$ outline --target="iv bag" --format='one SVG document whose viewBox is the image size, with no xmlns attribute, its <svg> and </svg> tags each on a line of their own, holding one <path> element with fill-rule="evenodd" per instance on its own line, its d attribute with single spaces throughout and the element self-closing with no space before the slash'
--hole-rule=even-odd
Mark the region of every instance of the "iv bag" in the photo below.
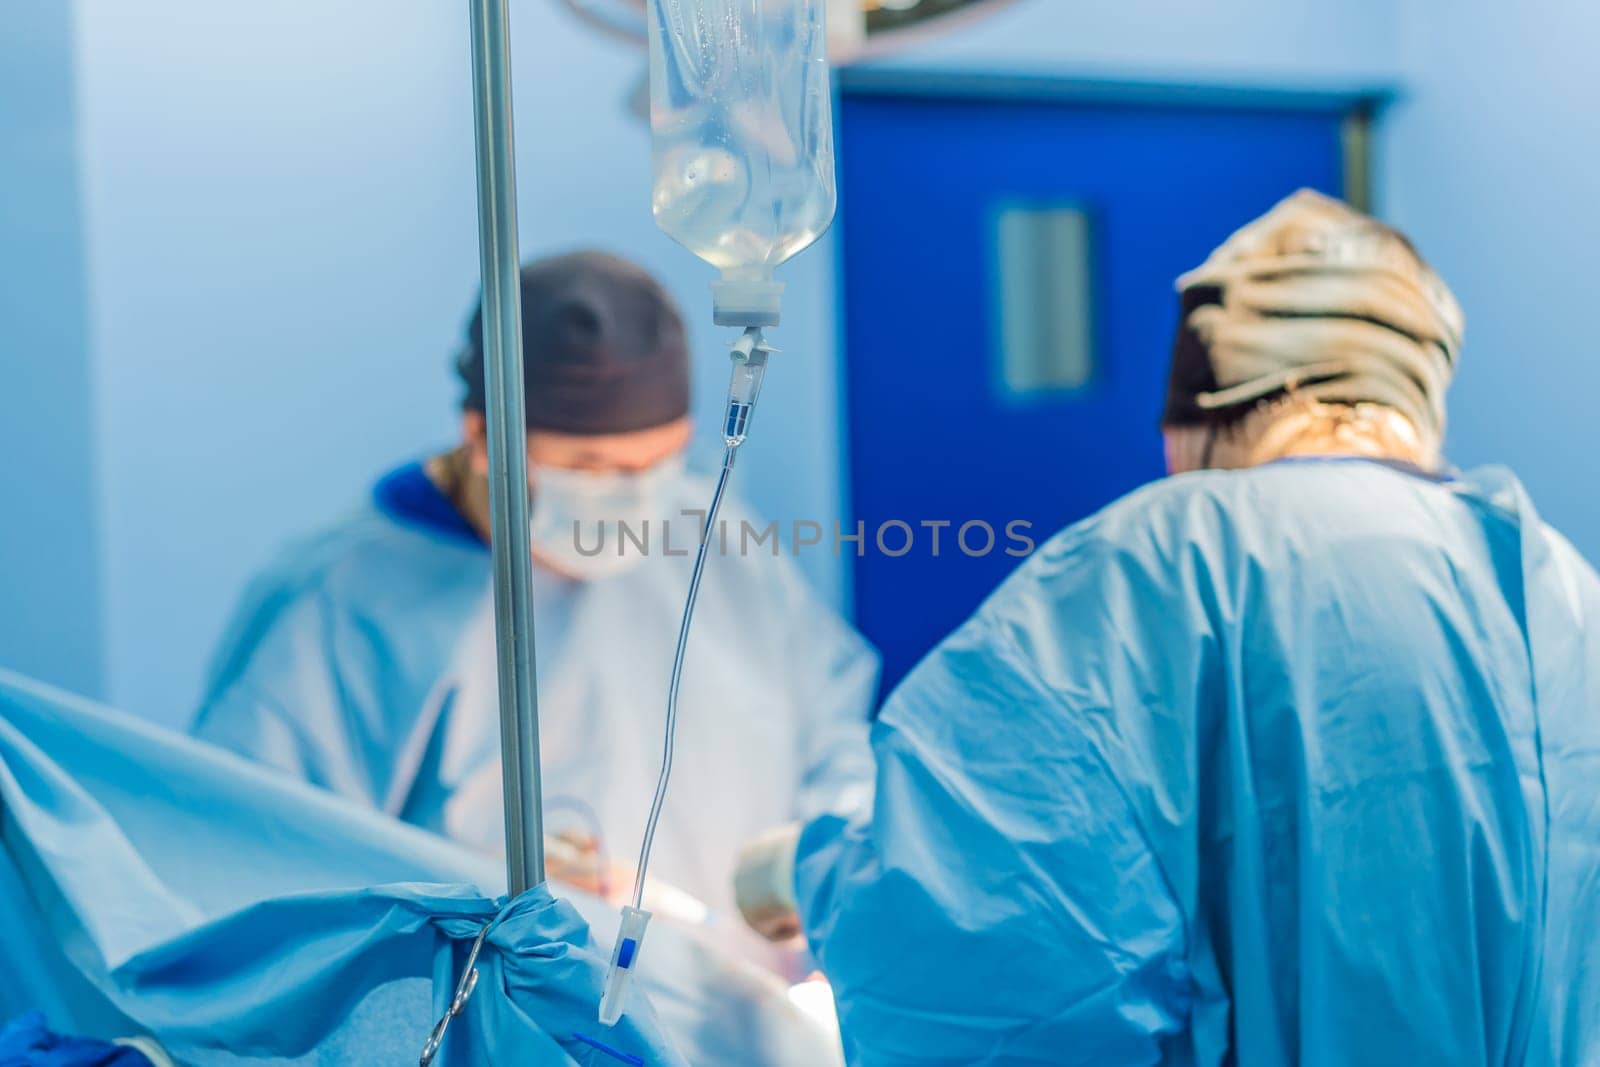
<svg viewBox="0 0 1600 1067">
<path fill-rule="evenodd" d="M 780 286 L 772 281 L 773 269 L 813 243 L 831 224 L 836 204 L 830 89 L 823 0 L 650 0 L 650 67 L 654 173 L 652 210 L 659 228 L 724 274 L 715 287 L 719 323 L 758 326 L 764 309 L 775 323 Z"/>
</svg>

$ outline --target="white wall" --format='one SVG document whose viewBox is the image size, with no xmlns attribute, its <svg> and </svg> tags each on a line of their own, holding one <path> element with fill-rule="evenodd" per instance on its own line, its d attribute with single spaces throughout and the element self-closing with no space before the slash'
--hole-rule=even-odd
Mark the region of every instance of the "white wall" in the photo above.
<svg viewBox="0 0 1600 1067">
<path fill-rule="evenodd" d="M 1600 168 L 1600 129 L 1593 112 L 1600 93 L 1593 46 L 1600 37 L 1600 6 L 1556 0 L 1532 0 L 1509 7 L 1484 0 L 1456 0 L 1443 18 L 1438 0 L 1402 0 L 1406 96 L 1389 118 L 1384 142 L 1383 199 L 1387 214 L 1410 233 L 1459 296 L 1467 315 L 1466 343 L 1451 403 L 1450 453 L 1461 466 L 1504 461 L 1520 474 L 1544 517 L 1569 535 L 1591 561 L 1600 562 L 1600 480 L 1594 473 L 1600 448 L 1600 358 L 1595 357 L 1595 270 L 1600 233 L 1595 174 Z"/>
</svg>

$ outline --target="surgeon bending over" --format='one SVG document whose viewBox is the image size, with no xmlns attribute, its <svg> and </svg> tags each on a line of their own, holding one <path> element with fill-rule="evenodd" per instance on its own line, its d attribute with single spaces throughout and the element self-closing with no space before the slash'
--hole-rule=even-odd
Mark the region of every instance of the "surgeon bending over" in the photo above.
<svg viewBox="0 0 1600 1067">
<path fill-rule="evenodd" d="M 1600 579 L 1503 469 L 1456 475 L 1439 463 L 1445 393 L 1461 344 L 1462 316 L 1448 291 L 1401 235 L 1324 197 L 1302 192 L 1243 229 L 1181 282 L 1183 312 L 1164 423 L 1172 475 L 1055 536 L 912 674 L 887 703 L 872 738 L 878 762 L 876 812 L 854 820 L 826 817 L 752 847 L 739 875 L 746 910 L 773 931 L 799 918 L 835 987 L 852 1056 L 860 1064 L 1591 1065 L 1600 1057 Z"/>
<path fill-rule="evenodd" d="M 680 315 L 659 285 L 640 269 L 608 255 L 581 253 L 532 263 L 521 277 L 543 782 L 549 825 L 566 839 L 551 851 L 551 875 L 620 894 L 632 887 L 606 883 L 612 866 L 632 862 L 640 841 L 660 760 L 668 674 L 698 533 L 695 514 L 710 498 L 709 484 L 683 470 L 689 424 L 689 362 Z M 474 315 L 458 365 L 466 387 L 460 447 L 390 472 L 355 513 L 290 548 L 252 584 L 217 655 L 195 730 L 200 736 L 365 804 L 489 851 L 503 849 L 502 811 L 480 315 Z M 854 631 L 809 592 L 789 559 L 730 552 L 710 558 L 685 671 L 673 790 L 660 825 L 652 874 L 716 908 L 732 909 L 730 878 L 738 843 L 767 824 L 858 806 L 872 783 L 866 728 L 877 677 L 877 656 Z M 653 536 L 647 555 L 615 541 L 619 520 L 637 534 L 647 519 Z M 662 551 L 661 522 L 671 522 L 672 556 Z M 733 502 L 723 512 L 734 527 L 747 515 Z M 598 834 L 610 864 L 591 850 Z"/>
</svg>

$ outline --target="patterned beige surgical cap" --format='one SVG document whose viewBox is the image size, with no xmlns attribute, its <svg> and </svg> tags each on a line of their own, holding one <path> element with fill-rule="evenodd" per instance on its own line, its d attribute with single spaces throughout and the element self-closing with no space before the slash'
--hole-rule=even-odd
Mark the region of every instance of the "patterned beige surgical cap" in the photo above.
<svg viewBox="0 0 1600 1067">
<path fill-rule="evenodd" d="M 1400 233 L 1322 194 L 1302 189 L 1235 233 L 1200 266 L 1176 282 L 1190 310 L 1180 329 L 1179 352 L 1175 354 L 1174 388 L 1178 391 L 1184 342 L 1210 362 L 1208 379 L 1188 397 L 1169 397 L 1168 424 L 1214 418 L 1289 390 L 1328 402 L 1383 404 L 1401 412 L 1425 432 L 1442 435 L 1445 420 L 1444 395 L 1453 374 L 1463 334 L 1463 314 L 1449 290 Z M 1174 416 L 1175 409 L 1198 417 Z"/>
</svg>

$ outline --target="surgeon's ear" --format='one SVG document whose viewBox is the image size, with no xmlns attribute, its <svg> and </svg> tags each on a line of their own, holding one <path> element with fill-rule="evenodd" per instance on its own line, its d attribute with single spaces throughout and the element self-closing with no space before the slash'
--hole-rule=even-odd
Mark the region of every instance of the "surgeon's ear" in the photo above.
<svg viewBox="0 0 1600 1067">
<path fill-rule="evenodd" d="M 488 462 L 486 428 L 486 419 L 484 413 L 469 410 L 462 413 L 463 444 L 470 462 L 471 469 L 475 474 L 487 477 L 488 471 Z"/>
</svg>

